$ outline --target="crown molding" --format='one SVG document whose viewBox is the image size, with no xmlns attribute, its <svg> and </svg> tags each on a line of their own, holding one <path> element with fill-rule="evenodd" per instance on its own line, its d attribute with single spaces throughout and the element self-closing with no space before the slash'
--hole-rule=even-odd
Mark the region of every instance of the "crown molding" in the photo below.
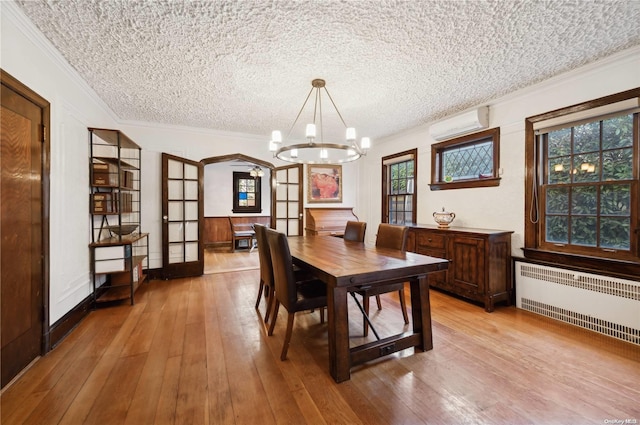
<svg viewBox="0 0 640 425">
<path fill-rule="evenodd" d="M 97 94 L 93 89 L 68 62 L 60 52 L 42 33 L 13 0 L 0 0 L 0 8 L 1 14 L 15 24 L 18 30 L 31 42 L 50 60 L 66 74 L 73 83 L 82 90 L 84 94 L 100 108 L 104 110 L 114 121 L 119 122 L 119 118 L 114 112 Z"/>
<path fill-rule="evenodd" d="M 416 133 L 428 132 L 429 127 L 434 123 L 454 116 L 460 113 L 482 106 L 490 106 L 498 105 L 503 106 L 512 102 L 518 102 L 524 97 L 531 95 L 543 90 L 548 90 L 561 85 L 566 84 L 567 80 L 571 80 L 589 76 L 594 73 L 598 73 L 611 67 L 619 67 L 625 64 L 640 61 L 640 46 L 635 46 L 582 66 L 562 73 L 499 97 L 482 102 L 473 107 L 458 111 L 430 122 L 421 124 L 415 127 L 396 133 L 388 135 L 376 140 L 381 144 L 410 136 Z"/>
<path fill-rule="evenodd" d="M 266 147 L 268 142 L 268 136 L 249 133 L 245 133 L 219 130 L 210 128 L 188 126 L 154 122 L 129 120 L 118 120 L 118 123 L 127 126 L 142 128 L 146 128 L 161 129 L 171 131 L 190 132 L 192 133 L 223 138 L 230 138 L 241 139 L 247 141 L 259 141 L 264 142 Z"/>
</svg>

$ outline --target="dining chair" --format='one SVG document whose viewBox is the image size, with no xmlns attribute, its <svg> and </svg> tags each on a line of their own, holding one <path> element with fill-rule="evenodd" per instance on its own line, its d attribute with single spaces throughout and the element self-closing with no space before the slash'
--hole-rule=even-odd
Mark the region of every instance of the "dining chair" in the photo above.
<svg viewBox="0 0 640 425">
<path fill-rule="evenodd" d="M 266 229 L 266 234 L 271 254 L 274 282 L 275 287 L 273 317 L 267 334 L 272 336 L 280 305 L 284 306 L 288 313 L 287 328 L 280 358 L 282 361 L 286 360 L 288 348 L 290 343 L 293 327 L 296 312 L 317 309 L 321 309 L 321 323 L 324 323 L 323 307 L 327 307 L 327 289 L 325 283 L 316 279 L 308 280 L 301 282 L 296 280 L 292 260 L 286 235 L 271 229 Z"/>
<path fill-rule="evenodd" d="M 259 309 L 260 300 L 264 297 L 266 307 L 264 317 L 265 324 L 267 324 L 273 310 L 274 298 L 273 294 L 275 290 L 273 274 L 273 269 L 270 250 L 265 230 L 269 227 L 259 223 L 254 223 L 253 227 L 255 231 L 259 258 L 260 274 L 260 280 L 258 294 L 254 308 Z M 316 278 L 308 271 L 293 265 L 294 275 L 297 282 L 302 282 Z M 277 317 L 273 317 L 274 322 Z"/>
<path fill-rule="evenodd" d="M 361 242 L 364 242 L 365 235 L 366 229 L 366 222 L 354 221 L 347 221 L 343 237 L 345 240 Z"/>
<path fill-rule="evenodd" d="M 273 270 L 271 262 L 271 256 L 266 234 L 266 226 L 255 222 L 254 227 L 257 244 L 259 258 L 260 276 L 260 281 L 258 294 L 254 308 L 259 309 L 260 300 L 264 296 L 266 307 L 264 318 L 264 322 L 268 323 L 269 318 L 273 303 L 274 295 L 273 274 Z"/>
<path fill-rule="evenodd" d="M 404 251 L 406 250 L 406 245 L 408 234 L 408 227 L 385 223 L 381 223 L 378 228 L 376 239 L 376 247 L 381 247 Z M 357 293 L 363 296 L 363 304 L 364 314 L 369 318 L 369 297 L 375 296 L 378 308 L 378 311 L 382 309 L 380 297 L 381 294 L 393 292 L 397 291 L 405 324 L 409 323 L 407 310 L 404 293 L 404 282 L 387 285 L 373 287 L 357 291 Z M 368 336 L 369 321 L 365 320 L 363 325 L 364 331 L 364 336 Z"/>
</svg>

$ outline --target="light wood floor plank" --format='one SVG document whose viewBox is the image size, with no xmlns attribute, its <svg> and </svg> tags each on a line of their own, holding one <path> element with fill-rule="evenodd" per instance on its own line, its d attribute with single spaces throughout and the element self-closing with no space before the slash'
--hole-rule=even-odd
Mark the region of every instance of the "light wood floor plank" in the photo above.
<svg viewBox="0 0 640 425">
<path fill-rule="evenodd" d="M 215 253 L 217 264 L 209 265 L 205 277 L 146 282 L 136 295 L 136 302 L 93 311 L 60 345 L 37 362 L 1 394 L 2 424 L 160 424 L 453 424 L 602 424 L 606 419 L 640 420 L 640 347 L 500 304 L 493 313 L 486 313 L 483 307 L 431 290 L 434 350 L 414 354 L 413 348 L 353 369 L 351 380 L 337 385 L 328 374 L 327 324 L 320 324 L 318 311 L 298 313 L 287 361 L 279 361 L 286 324 L 286 311 L 281 308 L 274 336 L 268 337 L 263 322 L 264 302 L 259 312 L 254 309 L 258 286 L 257 252 Z M 407 329 L 400 314 L 397 296 L 385 293 L 380 312 L 372 305 L 372 318 L 381 336 L 393 335 Z M 348 301 L 352 347 L 375 337 L 362 337 L 362 317 L 352 300 Z"/>
</svg>

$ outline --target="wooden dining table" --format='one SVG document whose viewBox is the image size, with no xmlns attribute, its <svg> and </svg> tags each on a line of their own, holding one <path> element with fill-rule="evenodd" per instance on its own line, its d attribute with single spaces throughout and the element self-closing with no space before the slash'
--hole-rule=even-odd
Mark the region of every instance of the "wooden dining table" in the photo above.
<svg viewBox="0 0 640 425">
<path fill-rule="evenodd" d="M 352 367 L 411 347 L 419 351 L 427 351 L 433 349 L 429 292 L 427 273 L 447 269 L 448 261 L 443 259 L 385 248 L 380 248 L 360 242 L 346 241 L 341 238 L 330 236 L 292 236 L 287 239 L 294 264 L 311 272 L 327 284 L 329 365 L 330 373 L 337 383 L 349 380 Z M 370 287 L 390 284 L 409 281 L 411 293 L 412 330 L 354 347 L 350 347 L 347 298 L 349 293 Z"/>
</svg>

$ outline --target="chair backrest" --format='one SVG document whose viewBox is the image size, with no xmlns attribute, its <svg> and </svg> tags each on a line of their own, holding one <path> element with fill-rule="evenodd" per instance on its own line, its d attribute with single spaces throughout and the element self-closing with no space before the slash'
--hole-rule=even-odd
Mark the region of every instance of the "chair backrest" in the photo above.
<svg viewBox="0 0 640 425">
<path fill-rule="evenodd" d="M 352 221 L 347 221 L 343 238 L 350 241 L 364 242 L 365 235 L 366 229 L 366 222 Z"/>
<path fill-rule="evenodd" d="M 288 311 L 295 311 L 295 307 L 297 299 L 297 295 L 296 280 L 294 274 L 292 260 L 286 235 L 269 228 L 265 228 L 267 238 L 270 249 L 276 298 Z"/>
<path fill-rule="evenodd" d="M 408 233 L 408 227 L 404 226 L 396 225 L 385 223 L 381 223 L 378 228 L 376 243 L 376 247 L 381 247 L 395 249 L 405 251 Z"/>
<path fill-rule="evenodd" d="M 255 234 L 258 248 L 260 269 L 260 277 L 264 284 L 273 288 L 273 270 L 270 250 L 267 238 L 266 231 L 267 227 L 256 222 L 254 225 Z"/>
</svg>

